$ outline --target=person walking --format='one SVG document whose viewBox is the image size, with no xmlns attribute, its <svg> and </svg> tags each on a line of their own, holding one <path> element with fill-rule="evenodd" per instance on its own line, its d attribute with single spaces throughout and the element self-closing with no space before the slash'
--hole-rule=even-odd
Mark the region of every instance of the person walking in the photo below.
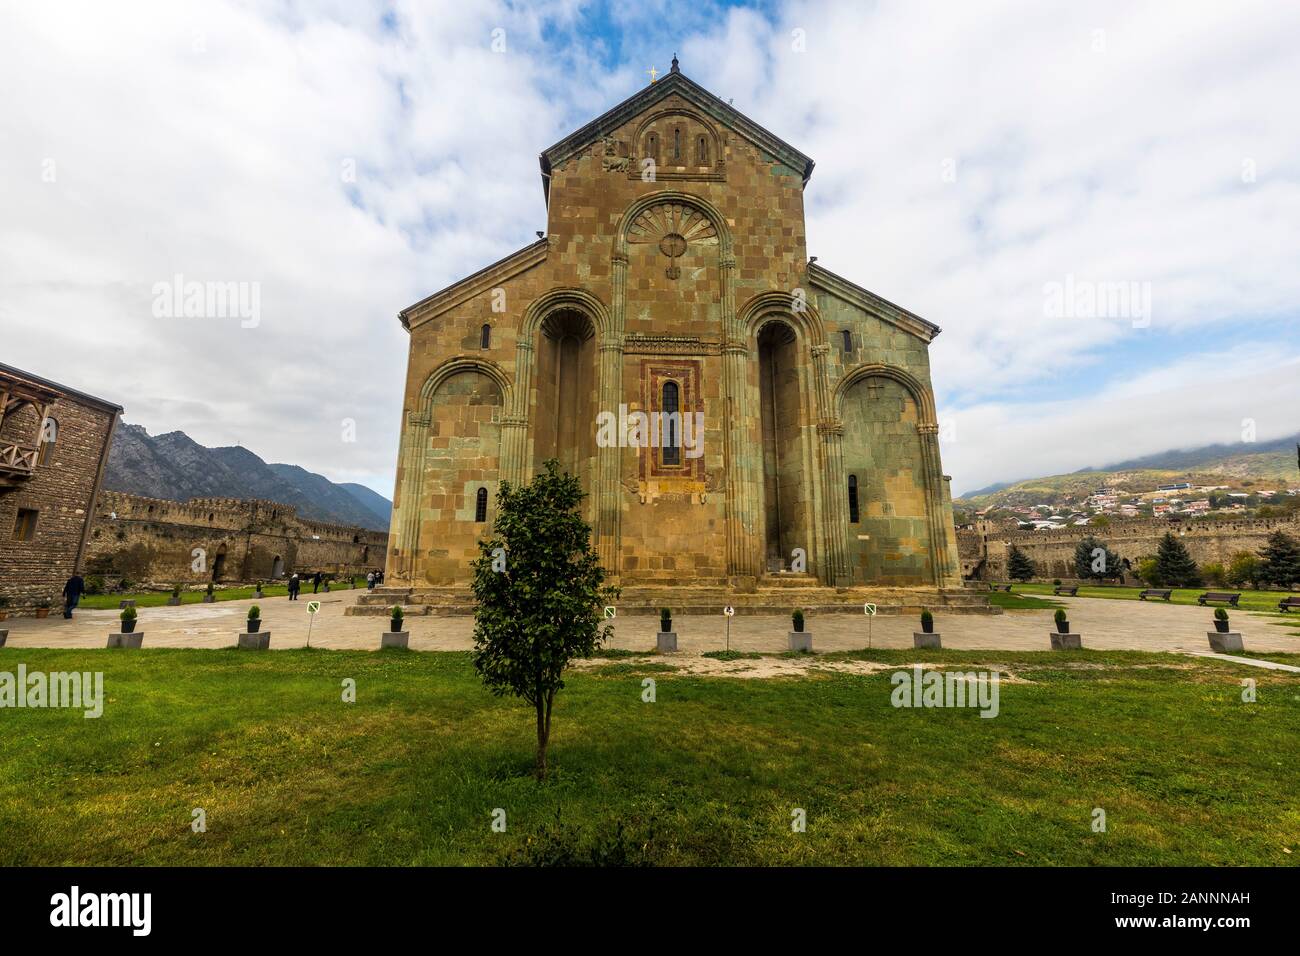
<svg viewBox="0 0 1300 956">
<path fill-rule="evenodd" d="M 295 571 L 290 577 L 288 583 L 288 594 L 291 601 L 297 601 L 301 583 L 298 575 Z"/>
<path fill-rule="evenodd" d="M 65 605 L 63 615 L 65 619 L 72 619 L 73 611 L 78 605 L 85 588 L 84 580 L 75 570 L 73 574 L 66 582 L 62 592 L 65 600 Z"/>
<path fill-rule="evenodd" d="M 376 578 L 375 573 L 372 571 L 367 574 L 367 584 L 368 590 L 373 590 L 375 586 L 376 582 Z"/>
<path fill-rule="evenodd" d="M 319 571 L 314 574 L 313 581 L 313 594 L 318 593 L 322 580 L 322 576 Z"/>
</svg>

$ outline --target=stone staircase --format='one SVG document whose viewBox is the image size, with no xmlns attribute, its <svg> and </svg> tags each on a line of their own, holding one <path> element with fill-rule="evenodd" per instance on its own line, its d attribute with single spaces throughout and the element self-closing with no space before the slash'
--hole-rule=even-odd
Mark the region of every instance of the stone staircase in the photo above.
<svg viewBox="0 0 1300 956">
<path fill-rule="evenodd" d="M 694 583 L 687 585 L 637 581 L 624 584 L 616 604 L 619 616 L 657 615 L 661 607 L 669 607 L 675 615 L 719 615 L 727 605 L 733 607 L 737 615 L 788 613 L 797 607 L 812 613 L 863 614 L 866 601 L 876 605 L 878 614 L 918 614 L 923 609 L 950 614 L 1001 614 L 1002 610 L 989 604 L 987 591 L 977 587 L 921 588 L 856 586 L 845 588 L 827 587 L 808 574 L 780 573 L 759 577 L 755 590 L 739 591 L 720 582 Z M 406 615 L 472 616 L 476 604 L 469 588 L 447 587 L 406 588 L 386 586 L 359 595 L 356 604 L 344 610 L 348 616 L 387 616 L 392 605 L 401 604 Z"/>
</svg>

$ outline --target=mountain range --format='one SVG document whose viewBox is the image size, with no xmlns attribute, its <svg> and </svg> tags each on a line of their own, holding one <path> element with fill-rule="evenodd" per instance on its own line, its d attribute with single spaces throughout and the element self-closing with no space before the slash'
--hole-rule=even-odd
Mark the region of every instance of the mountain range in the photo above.
<svg viewBox="0 0 1300 956">
<path fill-rule="evenodd" d="M 268 463 L 249 450 L 239 446 L 209 448 L 199 444 L 180 430 L 151 437 L 142 426 L 122 423 L 114 436 L 103 486 L 110 490 L 179 501 L 197 497 L 222 497 L 269 500 L 294 506 L 301 517 L 387 531 L 392 507 L 390 500 L 364 486 L 351 483 L 337 483 L 295 465 Z"/>
<path fill-rule="evenodd" d="M 1171 450 L 1099 467 L 1090 467 L 1066 474 L 999 483 L 969 492 L 954 500 L 954 504 L 977 507 L 1047 501 L 1084 494 L 1096 486 L 1121 479 L 1129 490 L 1136 491 L 1149 484 L 1152 490 L 1157 484 L 1184 478 L 1200 484 L 1251 485 L 1257 483 L 1294 487 L 1300 482 L 1297 447 L 1300 443 L 1300 434 L 1264 442 L 1210 445 L 1192 449 Z"/>
</svg>

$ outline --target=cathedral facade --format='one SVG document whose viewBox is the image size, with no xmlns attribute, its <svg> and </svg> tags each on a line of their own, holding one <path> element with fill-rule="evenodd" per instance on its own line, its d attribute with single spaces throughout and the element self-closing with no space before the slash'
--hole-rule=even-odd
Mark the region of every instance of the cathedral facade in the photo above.
<svg viewBox="0 0 1300 956">
<path fill-rule="evenodd" d="M 546 237 L 400 312 L 410 346 L 386 582 L 411 588 L 467 586 L 479 538 L 490 530 L 499 483 L 528 481 L 550 457 L 580 478 L 601 562 L 622 585 L 717 585 L 748 591 L 773 574 L 805 574 L 828 586 L 950 587 L 961 582 L 948 481 L 942 472 L 927 349 L 938 327 L 807 260 L 803 196 L 814 162 L 681 74 L 674 59 L 673 71 L 540 155 L 548 218 Z"/>
</svg>

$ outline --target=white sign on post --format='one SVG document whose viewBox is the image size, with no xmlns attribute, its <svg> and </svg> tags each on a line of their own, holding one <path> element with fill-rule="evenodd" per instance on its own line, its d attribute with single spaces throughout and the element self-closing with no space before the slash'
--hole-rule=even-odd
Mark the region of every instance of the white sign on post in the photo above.
<svg viewBox="0 0 1300 956">
<path fill-rule="evenodd" d="M 726 606 L 724 609 L 724 614 L 729 618 L 734 616 L 735 612 L 734 607 L 730 606 Z"/>
<path fill-rule="evenodd" d="M 315 615 L 320 609 L 320 601 L 308 601 L 307 610 L 310 615 Z"/>
<path fill-rule="evenodd" d="M 607 619 L 614 619 L 616 615 L 616 610 L 614 606 L 604 606 L 604 617 Z"/>
<path fill-rule="evenodd" d="M 869 602 L 864 604 L 864 613 L 869 616 L 875 616 L 877 612 L 877 606 L 874 604 Z"/>
</svg>

